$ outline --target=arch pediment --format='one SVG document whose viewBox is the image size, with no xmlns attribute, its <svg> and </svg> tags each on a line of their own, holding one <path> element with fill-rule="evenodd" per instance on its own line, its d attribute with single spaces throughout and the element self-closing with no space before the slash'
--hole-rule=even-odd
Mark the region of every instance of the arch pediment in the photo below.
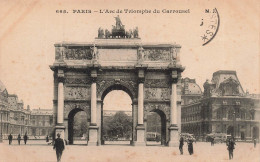
<svg viewBox="0 0 260 162">
<path fill-rule="evenodd" d="M 145 104 L 144 107 L 144 119 L 147 119 L 147 114 L 150 112 L 156 112 L 160 111 L 160 112 L 164 113 L 165 116 L 167 121 L 170 121 L 170 105 L 169 105 L 165 103 L 158 103 L 154 104 L 148 103 L 149 104 Z"/>
<path fill-rule="evenodd" d="M 65 102 L 64 105 L 64 109 L 65 119 L 69 118 L 69 116 L 71 113 L 75 113 L 81 111 L 82 111 L 86 112 L 88 120 L 89 118 L 90 120 L 90 108 L 89 103 L 81 103 L 69 102 Z"/>
<path fill-rule="evenodd" d="M 137 82 L 133 80 L 116 79 L 112 79 L 110 80 L 101 80 L 97 82 L 97 93 L 100 98 L 103 99 L 110 91 L 115 90 L 122 90 L 126 92 L 132 99 L 137 97 Z"/>
</svg>

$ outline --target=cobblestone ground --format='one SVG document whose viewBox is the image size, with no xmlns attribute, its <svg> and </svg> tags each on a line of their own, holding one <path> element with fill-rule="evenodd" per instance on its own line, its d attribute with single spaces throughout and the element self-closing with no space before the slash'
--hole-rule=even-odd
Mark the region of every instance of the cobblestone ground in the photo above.
<svg viewBox="0 0 260 162">
<path fill-rule="evenodd" d="M 198 142 L 194 144 L 194 155 L 188 155 L 187 147 L 186 143 L 184 146 L 184 155 L 180 155 L 178 148 L 173 148 L 158 146 L 135 147 L 131 146 L 123 145 L 106 145 L 95 147 L 97 146 L 75 145 L 67 145 L 63 154 L 62 158 L 62 162 L 79 162 L 83 161 L 92 162 L 124 162 L 128 161 L 133 162 L 164 162 L 162 161 L 170 162 L 174 161 L 179 162 L 188 162 L 192 161 L 205 162 L 214 162 L 229 161 L 228 156 L 228 152 L 225 144 L 215 144 L 215 146 L 210 146 L 210 143 Z M 28 141 L 28 145 L 21 144 L 21 146 L 17 145 L 17 141 L 13 141 L 13 145 L 9 146 L 7 141 L 3 141 L 5 142 L 0 144 L 0 162 L 14 162 L 18 161 L 25 162 L 35 162 L 33 161 L 49 162 L 56 161 L 55 151 L 53 150 L 51 145 L 47 145 L 44 141 Z M 260 148 L 258 144 L 256 148 L 254 148 L 252 143 L 237 143 L 234 152 L 234 159 L 230 161 L 255 162 L 260 162 Z"/>
</svg>

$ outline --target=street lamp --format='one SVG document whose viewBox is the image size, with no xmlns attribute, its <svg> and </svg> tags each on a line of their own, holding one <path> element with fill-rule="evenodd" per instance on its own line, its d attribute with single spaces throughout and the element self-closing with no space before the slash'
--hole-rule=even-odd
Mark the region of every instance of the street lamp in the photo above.
<svg viewBox="0 0 260 162">
<path fill-rule="evenodd" d="M 235 140 L 236 134 L 235 128 L 236 116 L 236 112 L 234 110 L 233 115 L 233 136 Z"/>
<path fill-rule="evenodd" d="M 0 143 L 4 142 L 3 141 L 2 134 L 2 110 L 1 112 L 1 130 L 0 139 Z"/>
</svg>

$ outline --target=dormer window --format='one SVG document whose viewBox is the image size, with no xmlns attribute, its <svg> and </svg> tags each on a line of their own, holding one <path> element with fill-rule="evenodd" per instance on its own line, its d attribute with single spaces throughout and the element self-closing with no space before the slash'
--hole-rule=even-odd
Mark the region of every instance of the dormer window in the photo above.
<svg viewBox="0 0 260 162">
<path fill-rule="evenodd" d="M 228 79 L 227 79 L 220 84 L 219 88 L 221 91 L 223 96 L 230 96 L 239 95 L 239 83 L 235 80 L 231 78 L 230 78 Z"/>
</svg>

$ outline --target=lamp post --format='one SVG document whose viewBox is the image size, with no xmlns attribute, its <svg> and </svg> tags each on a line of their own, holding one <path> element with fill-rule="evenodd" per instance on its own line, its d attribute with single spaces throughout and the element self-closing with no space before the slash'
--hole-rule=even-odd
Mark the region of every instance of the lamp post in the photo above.
<svg viewBox="0 0 260 162">
<path fill-rule="evenodd" d="M 1 130 L 0 139 L 0 143 L 4 142 L 3 141 L 2 136 L 2 110 L 1 112 Z"/>
<path fill-rule="evenodd" d="M 235 126 L 236 122 L 235 124 L 236 120 L 236 113 L 234 109 L 233 116 L 233 136 L 235 140 L 236 135 L 236 131 Z"/>
</svg>

